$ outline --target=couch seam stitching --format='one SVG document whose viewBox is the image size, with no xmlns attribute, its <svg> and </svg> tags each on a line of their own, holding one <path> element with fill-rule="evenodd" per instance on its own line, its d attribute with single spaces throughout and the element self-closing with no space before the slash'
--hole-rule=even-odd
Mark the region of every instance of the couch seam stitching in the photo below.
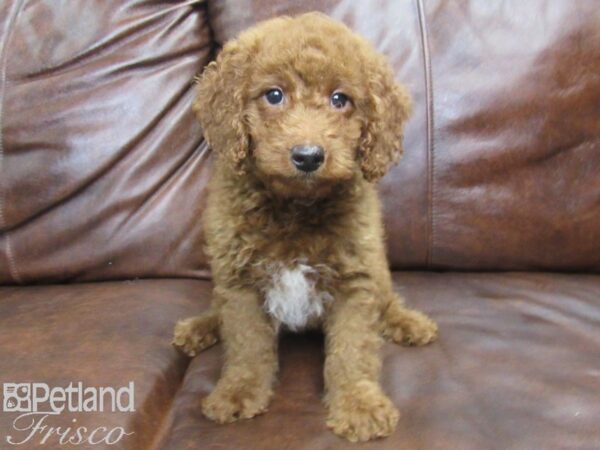
<svg viewBox="0 0 600 450">
<path fill-rule="evenodd" d="M 417 4 L 423 61 L 424 67 L 426 106 L 426 131 L 427 153 L 427 166 L 428 170 L 427 177 L 428 188 L 427 198 L 428 202 L 427 233 L 427 245 L 426 264 L 429 269 L 433 265 L 435 241 L 435 220 L 434 215 L 435 203 L 435 154 L 433 130 L 434 125 L 433 108 L 433 85 L 431 67 L 431 60 L 426 17 L 424 9 L 423 0 L 417 0 Z"/>
<path fill-rule="evenodd" d="M 0 59 L 0 153 L 0 173 L 3 169 L 4 155 L 4 136 L 3 132 L 4 102 L 7 82 L 6 75 L 7 57 L 10 40 L 16 19 L 22 8 L 24 0 L 14 4 L 15 5 L 9 16 L 5 33 L 3 37 L 4 41 L 1 52 Z M 2 234 L 4 235 L 6 244 L 6 253 L 8 264 L 9 273 L 15 282 L 21 284 L 22 279 L 17 268 L 15 259 L 9 237 L 9 233 L 6 229 Z M 4 211 L 5 200 L 3 194 L 4 192 L 3 185 L 0 185 L 0 229 L 6 227 Z"/>
</svg>

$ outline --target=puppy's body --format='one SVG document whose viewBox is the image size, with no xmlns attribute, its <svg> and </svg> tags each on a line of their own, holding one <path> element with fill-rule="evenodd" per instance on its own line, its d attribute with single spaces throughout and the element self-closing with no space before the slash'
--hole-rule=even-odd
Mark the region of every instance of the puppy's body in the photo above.
<svg viewBox="0 0 600 450">
<path fill-rule="evenodd" d="M 322 313 L 313 315 L 313 319 L 323 318 L 342 288 L 350 283 L 360 283 L 362 278 L 370 279 L 379 291 L 377 296 L 381 309 L 394 297 L 384 250 L 379 205 L 374 186 L 357 175 L 355 182 L 336 187 L 329 196 L 319 199 L 289 199 L 276 197 L 257 180 L 248 179 L 248 183 L 240 183 L 239 177 L 217 169 L 211 183 L 209 200 L 204 218 L 207 246 L 215 283 L 258 290 L 263 294 L 266 311 L 283 309 L 275 307 L 277 292 L 282 290 L 281 277 L 287 275 L 286 285 L 300 276 L 307 281 L 298 283 L 301 289 L 310 288 L 312 299 L 322 306 Z"/>
<path fill-rule="evenodd" d="M 326 334 L 325 401 L 329 411 L 327 425 L 350 440 L 365 440 L 391 434 L 399 415 L 378 384 L 381 363 L 379 353 L 382 335 L 405 344 L 425 344 L 436 337 L 437 326 L 423 314 L 405 308 L 393 289 L 385 253 L 380 206 L 373 182 L 401 155 L 402 124 L 409 114 L 409 96 L 395 83 L 389 66 L 366 42 L 341 25 L 315 13 L 294 18 L 275 19 L 259 25 L 225 46 L 216 63 L 210 64 L 201 80 L 195 109 L 217 156 L 204 217 L 206 244 L 215 286 L 212 309 L 203 316 L 182 321 L 176 326 L 174 343 L 191 356 L 222 338 L 227 359 L 215 390 L 203 401 L 203 412 L 210 418 L 222 423 L 253 416 L 267 410 L 277 369 L 277 332 L 282 325 L 292 330 L 321 326 Z"/>
</svg>

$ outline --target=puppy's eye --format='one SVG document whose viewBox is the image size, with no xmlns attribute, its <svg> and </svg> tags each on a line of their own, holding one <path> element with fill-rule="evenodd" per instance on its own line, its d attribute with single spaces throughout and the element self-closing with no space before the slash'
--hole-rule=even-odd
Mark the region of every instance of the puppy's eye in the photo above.
<svg viewBox="0 0 600 450">
<path fill-rule="evenodd" d="M 345 94 L 340 92 L 334 92 L 331 96 L 330 101 L 331 105 L 335 108 L 338 109 L 344 109 L 350 100 L 349 97 Z"/>
<path fill-rule="evenodd" d="M 269 104 L 273 105 L 277 105 L 282 103 L 284 99 L 284 95 L 282 90 L 278 88 L 274 88 L 269 90 L 263 95 Z"/>
</svg>

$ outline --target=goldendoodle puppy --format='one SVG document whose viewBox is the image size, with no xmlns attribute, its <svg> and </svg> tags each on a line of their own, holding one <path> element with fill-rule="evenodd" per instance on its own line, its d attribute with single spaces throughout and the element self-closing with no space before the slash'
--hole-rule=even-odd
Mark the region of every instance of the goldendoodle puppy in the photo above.
<svg viewBox="0 0 600 450">
<path fill-rule="evenodd" d="M 381 364 L 379 352 L 383 336 L 402 344 L 422 345 L 436 339 L 437 325 L 422 313 L 404 307 L 400 298 L 394 293 L 385 253 L 379 202 L 374 184 L 400 156 L 404 123 L 410 112 L 410 99 L 403 87 L 395 83 L 389 64 L 366 41 L 341 24 L 315 12 L 294 17 L 283 17 L 261 23 L 226 44 L 215 62 L 209 64 L 200 79 L 194 108 L 217 159 L 203 221 L 215 288 L 210 312 L 177 323 L 173 342 L 191 357 L 221 338 L 225 349 L 225 364 L 215 390 L 201 403 L 204 415 L 222 424 L 266 412 L 277 372 L 277 335 L 281 326 L 293 331 L 320 325 L 326 335 L 325 402 L 328 412 L 327 425 L 336 433 L 356 442 L 391 434 L 399 414 L 378 383 Z"/>
</svg>

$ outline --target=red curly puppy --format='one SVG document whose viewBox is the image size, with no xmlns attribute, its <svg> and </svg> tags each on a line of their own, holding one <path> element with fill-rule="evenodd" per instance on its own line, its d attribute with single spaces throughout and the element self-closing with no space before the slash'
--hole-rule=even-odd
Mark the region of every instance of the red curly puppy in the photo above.
<svg viewBox="0 0 600 450">
<path fill-rule="evenodd" d="M 421 313 L 404 307 L 400 298 L 394 293 L 385 254 L 380 207 L 374 184 L 400 156 L 403 127 L 411 109 L 407 92 L 396 83 L 388 63 L 364 40 L 346 27 L 320 14 L 310 13 L 293 18 L 285 17 L 262 22 L 225 45 L 217 60 L 209 65 L 200 79 L 194 108 L 217 159 L 203 221 L 215 287 L 211 310 L 203 315 L 178 322 L 173 343 L 192 356 L 221 338 L 225 347 L 225 364 L 215 390 L 202 402 L 203 413 L 220 424 L 254 416 L 267 410 L 277 370 L 277 335 L 280 327 L 295 330 L 321 325 L 326 336 L 325 403 L 328 409 L 327 425 L 336 433 L 356 442 L 391 434 L 398 420 L 398 412 L 378 383 L 381 364 L 379 352 L 383 335 L 399 343 L 419 345 L 433 341 L 438 333 L 435 323 Z"/>
</svg>

